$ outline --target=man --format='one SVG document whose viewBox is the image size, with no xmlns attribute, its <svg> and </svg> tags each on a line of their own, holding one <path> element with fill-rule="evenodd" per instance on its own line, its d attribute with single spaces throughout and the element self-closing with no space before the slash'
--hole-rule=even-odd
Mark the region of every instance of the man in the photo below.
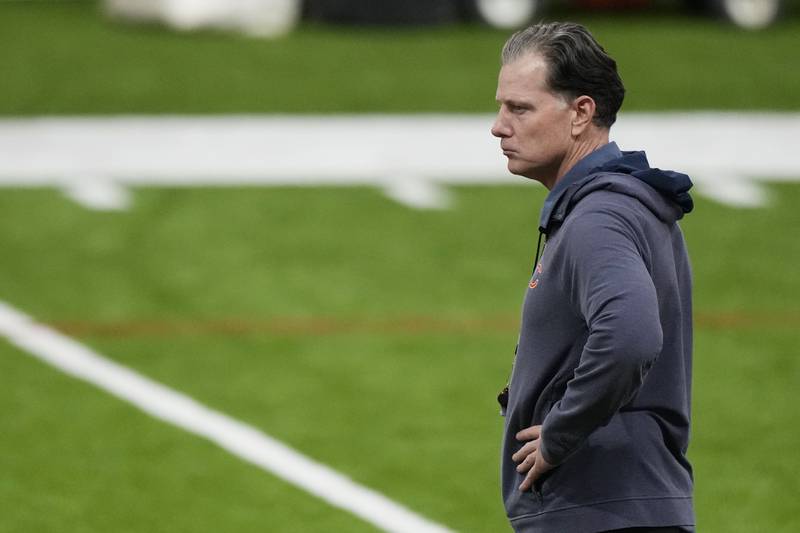
<svg viewBox="0 0 800 533">
<path fill-rule="evenodd" d="M 502 484 L 505 507 L 514 530 L 522 532 L 589 533 L 605 531 L 694 531 L 691 467 L 685 456 L 689 437 L 692 333 L 690 268 L 682 234 L 676 222 L 693 207 L 688 176 L 650 168 L 643 152 L 622 152 L 608 137 L 625 92 L 614 62 L 583 26 L 565 23 L 535 25 L 513 35 L 503 48 L 497 95 L 500 108 L 492 132 L 499 140 L 510 172 L 539 181 L 550 190 L 541 212 L 539 243 L 545 235 L 545 249 L 537 255 L 524 302 L 520 338 L 508 388 L 500 398 L 506 418 L 502 458 Z"/>
</svg>

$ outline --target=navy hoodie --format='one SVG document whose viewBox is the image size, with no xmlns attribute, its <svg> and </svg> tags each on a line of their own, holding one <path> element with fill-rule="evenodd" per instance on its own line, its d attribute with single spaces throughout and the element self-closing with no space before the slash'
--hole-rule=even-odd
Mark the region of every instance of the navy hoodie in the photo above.
<svg viewBox="0 0 800 533">
<path fill-rule="evenodd" d="M 677 221 L 692 209 L 691 182 L 687 175 L 650 168 L 644 152 L 623 152 L 612 142 L 589 154 L 560 179 L 547 197 L 541 214 L 540 233 L 546 236 L 545 247 L 530 280 L 523 307 L 520 337 L 509 387 L 502 455 L 502 489 L 507 514 L 516 532 L 587 533 L 630 527 L 680 526 L 693 532 L 692 473 L 686 454 L 689 439 L 692 337 L 691 272 L 683 237 Z M 542 423 L 541 454 L 554 467 L 527 492 L 517 490 L 525 475 L 517 473 L 511 456 L 525 444 L 514 439 L 517 431 Z"/>
</svg>

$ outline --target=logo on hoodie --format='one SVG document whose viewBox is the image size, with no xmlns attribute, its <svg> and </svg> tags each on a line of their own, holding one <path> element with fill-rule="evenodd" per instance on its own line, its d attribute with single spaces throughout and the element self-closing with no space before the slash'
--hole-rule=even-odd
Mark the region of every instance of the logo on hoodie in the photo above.
<svg viewBox="0 0 800 533">
<path fill-rule="evenodd" d="M 538 277 L 534 277 L 530 282 L 529 284 L 529 288 L 531 289 L 535 289 L 538 285 L 539 281 Z M 542 274 L 542 266 L 539 262 L 534 270 L 534 276 L 537 276 Z"/>
</svg>

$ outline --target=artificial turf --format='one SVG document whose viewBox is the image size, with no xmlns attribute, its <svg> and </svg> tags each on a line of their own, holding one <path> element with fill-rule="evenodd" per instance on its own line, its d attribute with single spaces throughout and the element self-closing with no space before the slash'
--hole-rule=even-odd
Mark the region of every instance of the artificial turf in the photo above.
<svg viewBox="0 0 800 533">
<path fill-rule="evenodd" d="M 4 189 L 0 195 L 0 298 L 69 333 L 110 357 L 250 423 L 422 513 L 459 531 L 505 531 L 497 479 L 500 423 L 493 395 L 507 377 L 516 336 L 516 321 L 533 254 L 536 221 L 544 189 L 521 187 L 458 187 L 451 211 L 414 211 L 394 203 L 371 188 L 253 188 L 137 189 L 130 211 L 90 212 L 51 189 Z M 93 2 L 3 2 L 0 6 L 0 116 L 157 113 L 491 112 L 499 49 L 507 34 L 472 26 L 417 29 L 343 29 L 305 25 L 286 39 L 263 41 L 211 33 L 177 35 L 156 27 L 128 27 L 104 21 Z M 169 427 L 0 343 L 2 438 L 0 442 L 0 532 L 61 531 L 369 531 L 370 527 L 197 439 Z M 800 326 L 797 273 L 800 185 L 770 184 L 771 206 L 752 210 L 733 209 L 701 198 L 683 224 L 695 272 L 696 345 L 692 457 L 697 475 L 696 500 L 700 532 L 796 532 L 800 525 L 795 509 L 798 421 L 793 398 L 800 383 L 796 332 Z M 671 12 L 663 16 L 631 14 L 621 18 L 573 13 L 593 30 L 619 62 L 628 90 L 625 111 L 685 109 L 798 110 L 797 18 L 764 32 L 746 33 L 712 21 Z"/>
<path fill-rule="evenodd" d="M 508 33 L 467 25 L 414 29 L 358 29 L 306 24 L 285 38 L 267 41 L 215 33 L 177 34 L 152 26 L 139 27 L 109 22 L 93 1 L 13 1 L 0 3 L 0 53 L 3 79 L 0 115 L 147 113 L 326 113 L 359 112 L 492 112 L 500 49 Z M 773 28 L 750 33 L 710 19 L 672 10 L 665 13 L 633 12 L 623 16 L 554 11 L 551 16 L 566 17 L 585 23 L 618 61 L 628 92 L 624 110 L 703 109 L 799 109 L 800 71 L 797 55 L 800 18 L 795 12 Z"/>
<path fill-rule="evenodd" d="M 535 216 L 545 191 L 537 186 L 455 187 L 455 208 L 444 211 L 414 211 L 397 205 L 370 188 L 231 188 L 135 191 L 132 210 L 116 213 L 91 212 L 48 190 L 9 190 L 2 195 L 0 289 L 3 299 L 72 334 L 108 356 L 252 424 L 432 518 L 461 531 L 497 531 L 505 528 L 497 487 L 500 422 L 493 396 L 508 374 L 516 332 L 516 317 L 527 280 Z M 800 308 L 787 297 L 799 288 L 792 258 L 800 257 L 798 244 L 784 228 L 796 225 L 800 186 L 770 185 L 776 203 L 765 209 L 737 210 L 702 199 L 684 224 L 696 275 L 695 431 L 690 453 L 697 471 L 697 511 L 702 531 L 746 532 L 765 525 L 772 531 L 790 531 L 799 524 L 793 511 L 796 461 L 786 451 L 797 436 L 797 414 L 790 406 L 800 375 L 795 346 Z M 331 509 L 327 519 L 317 503 L 302 529 L 291 529 L 299 493 L 263 473 L 243 467 L 219 450 L 148 419 L 103 394 L 59 376 L 20 353 L 4 348 L 9 416 L 2 455 L 9 464 L 3 486 L 10 497 L 44 506 L 49 498 L 64 500 L 51 511 L 79 531 L 103 530 L 102 521 L 117 515 L 127 530 L 152 530 L 152 513 L 168 513 L 177 530 L 195 528 L 200 506 L 209 524 L 237 519 L 244 530 L 263 519 L 277 531 L 355 531 L 358 526 L 330 526 L 349 517 Z M 193 474 L 235 491 L 258 492 L 239 502 L 190 485 L 177 498 L 174 487 Z M 25 531 L 44 519 L 15 505 L 8 531 Z M 90 458 L 106 445 L 114 453 L 95 469 Z M 721 237 L 720 220 L 739 236 L 736 247 Z M 85 502 L 95 497 L 108 512 L 97 518 Z M 773 240 L 745 253 L 739 244 L 766 238 Z M 148 506 L 147 514 L 116 509 L 125 503 Z M 152 438 L 167 440 L 163 457 L 149 443 Z M 98 493 L 98 486 L 117 483 L 121 492 Z M 137 501 L 137 486 L 150 494 Z M 713 318 L 735 316 L 733 325 Z M 158 504 L 161 489 L 172 495 Z M 85 482 L 75 482 L 82 467 Z"/>
</svg>

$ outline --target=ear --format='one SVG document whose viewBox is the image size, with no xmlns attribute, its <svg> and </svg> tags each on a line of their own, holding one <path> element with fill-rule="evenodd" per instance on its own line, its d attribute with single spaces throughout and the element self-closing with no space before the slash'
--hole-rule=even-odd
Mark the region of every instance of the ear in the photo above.
<svg viewBox="0 0 800 533">
<path fill-rule="evenodd" d="M 576 137 L 581 135 L 591 124 L 596 111 L 596 105 L 594 100 L 590 96 L 582 95 L 574 99 L 571 106 L 574 116 L 572 122 L 572 135 Z"/>
</svg>

